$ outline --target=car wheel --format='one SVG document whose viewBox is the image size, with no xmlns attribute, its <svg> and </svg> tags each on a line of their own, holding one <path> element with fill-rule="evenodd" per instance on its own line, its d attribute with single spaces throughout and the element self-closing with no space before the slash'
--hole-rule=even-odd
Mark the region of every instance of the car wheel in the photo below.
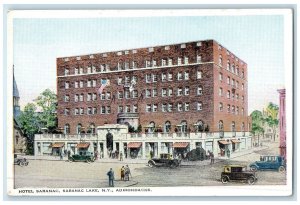
<svg viewBox="0 0 300 205">
<path fill-rule="evenodd" d="M 247 181 L 249 185 L 253 185 L 255 182 L 255 178 L 252 176 L 250 176 L 247 180 Z"/>
<path fill-rule="evenodd" d="M 285 171 L 285 167 L 281 166 L 280 166 L 278 170 L 278 171 L 282 173 L 283 172 Z"/>
<path fill-rule="evenodd" d="M 25 164 L 23 161 L 20 161 L 19 164 L 22 168 Z"/>
<path fill-rule="evenodd" d="M 229 177 L 227 176 L 223 176 L 221 179 L 221 180 L 223 184 L 227 184 L 229 181 Z"/>
<path fill-rule="evenodd" d="M 252 171 L 257 171 L 257 167 L 255 166 L 251 166 L 250 169 Z"/>
<path fill-rule="evenodd" d="M 149 167 L 154 167 L 156 165 L 151 161 L 149 161 L 148 164 Z"/>
</svg>

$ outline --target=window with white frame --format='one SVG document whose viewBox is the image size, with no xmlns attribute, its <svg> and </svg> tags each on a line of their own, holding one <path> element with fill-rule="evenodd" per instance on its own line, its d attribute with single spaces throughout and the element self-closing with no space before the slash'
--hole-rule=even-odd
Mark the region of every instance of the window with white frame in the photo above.
<svg viewBox="0 0 300 205">
<path fill-rule="evenodd" d="M 101 106 L 101 114 L 105 114 L 106 112 L 106 107 L 105 106 Z"/>
<path fill-rule="evenodd" d="M 89 80 L 87 82 L 87 87 L 91 87 L 92 86 L 92 82 L 93 81 Z"/>
<path fill-rule="evenodd" d="M 150 60 L 146 60 L 145 62 L 145 66 L 146 68 L 151 67 L 151 63 Z"/>
<path fill-rule="evenodd" d="M 150 98 L 151 96 L 151 90 L 150 89 L 146 89 L 146 98 Z"/>
<path fill-rule="evenodd" d="M 123 99 L 123 91 L 118 91 L 118 99 Z"/>
<path fill-rule="evenodd" d="M 91 101 L 92 97 L 92 95 L 93 94 L 89 93 L 87 95 L 87 101 Z"/>
<path fill-rule="evenodd" d="M 227 104 L 227 112 L 230 113 L 230 108 L 231 108 L 229 104 Z"/>
<path fill-rule="evenodd" d="M 166 88 L 162 88 L 162 97 L 166 97 L 167 95 L 167 89 Z"/>
<path fill-rule="evenodd" d="M 184 57 L 184 64 L 188 64 L 189 62 L 189 58 L 188 57 Z"/>
<path fill-rule="evenodd" d="M 230 91 L 228 89 L 227 94 L 227 98 L 230 99 Z"/>
<path fill-rule="evenodd" d="M 147 104 L 146 107 L 146 112 L 151 112 L 151 104 Z"/>
<path fill-rule="evenodd" d="M 92 87 L 96 87 L 97 81 L 96 80 L 92 80 Z"/>
<path fill-rule="evenodd" d="M 152 60 L 152 66 L 155 67 L 157 66 L 157 61 L 156 60 Z"/>
<path fill-rule="evenodd" d="M 197 95 L 202 95 L 203 93 L 203 88 L 200 84 L 200 86 L 198 86 L 197 91 Z"/>
<path fill-rule="evenodd" d="M 81 102 L 84 101 L 84 94 L 81 94 L 80 97 L 80 99 L 79 99 Z"/>
<path fill-rule="evenodd" d="M 227 84 L 230 85 L 230 77 L 228 75 L 227 80 Z"/>
<path fill-rule="evenodd" d="M 132 98 L 137 98 L 138 96 L 138 91 L 137 90 L 133 90 L 132 93 Z"/>
<path fill-rule="evenodd" d="M 184 79 L 187 80 L 189 80 L 189 72 L 185 71 L 184 75 Z"/>
<path fill-rule="evenodd" d="M 237 105 L 236 110 L 236 115 L 239 115 L 239 107 Z"/>
<path fill-rule="evenodd" d="M 219 88 L 219 96 L 223 96 L 223 88 Z"/>
<path fill-rule="evenodd" d="M 239 100 L 239 94 L 236 94 L 236 100 Z"/>
<path fill-rule="evenodd" d="M 189 87 L 185 87 L 184 95 L 189 95 L 190 91 L 189 92 Z"/>
<path fill-rule="evenodd" d="M 167 60 L 166 59 L 162 59 L 161 61 L 161 65 L 164 66 L 168 65 L 167 64 Z"/>
<path fill-rule="evenodd" d="M 118 113 L 123 113 L 123 106 L 118 106 Z"/>
<path fill-rule="evenodd" d="M 137 113 L 138 111 L 138 106 L 137 105 L 133 105 L 133 111 L 132 109 L 133 113 Z"/>
<path fill-rule="evenodd" d="M 173 74 L 172 73 L 168 73 L 168 81 L 172 81 L 173 79 Z"/>
<path fill-rule="evenodd" d="M 79 86 L 79 82 L 77 81 L 75 81 L 74 86 L 76 88 L 80 87 Z"/>
<path fill-rule="evenodd" d="M 136 84 L 138 79 L 137 80 L 137 76 L 132 76 L 131 83 L 132 84 Z"/>
<path fill-rule="evenodd" d="M 70 83 L 69 82 L 65 82 L 65 89 L 69 89 L 70 87 Z"/>
<path fill-rule="evenodd" d="M 243 107 L 241 111 L 243 113 L 241 113 L 244 117 L 244 109 Z"/>
<path fill-rule="evenodd" d="M 200 111 L 203 109 L 203 105 L 202 102 L 198 102 L 197 105 L 197 110 Z"/>
<path fill-rule="evenodd" d="M 244 90 L 244 83 L 242 83 L 242 90 Z"/>
<path fill-rule="evenodd" d="M 202 42 L 197 42 L 197 44 L 195 45 L 199 46 L 197 47 L 202 46 Z"/>
<path fill-rule="evenodd" d="M 158 106 L 157 104 L 153 104 L 152 108 L 152 112 L 157 112 L 158 108 L 157 110 Z"/>
<path fill-rule="evenodd" d="M 132 61 L 132 68 L 135 69 L 137 68 L 137 62 L 136 61 Z"/>
<path fill-rule="evenodd" d="M 122 55 L 122 51 L 120 51 L 118 52 L 117 53 L 118 56 Z"/>
<path fill-rule="evenodd" d="M 197 79 L 202 79 L 202 71 L 198 70 L 197 73 Z"/>
<path fill-rule="evenodd" d="M 162 105 L 162 112 L 167 112 L 167 105 L 168 104 L 164 103 Z"/>
<path fill-rule="evenodd" d="M 130 98 L 130 92 L 126 90 L 125 93 L 125 98 L 128 99 Z"/>
<path fill-rule="evenodd" d="M 219 80 L 222 81 L 223 81 L 223 74 L 221 73 L 219 73 Z"/>
<path fill-rule="evenodd" d="M 173 90 L 174 89 L 170 88 L 168 90 L 168 96 L 172 96 L 173 94 Z"/>
<path fill-rule="evenodd" d="M 100 71 L 103 72 L 105 71 L 105 64 L 101 64 L 100 67 Z"/>
<path fill-rule="evenodd" d="M 232 92 L 232 97 L 233 101 L 235 98 L 235 94 L 236 93 Z"/>
<path fill-rule="evenodd" d="M 242 69 L 241 76 L 243 79 L 244 77 L 244 71 Z"/>
<path fill-rule="evenodd" d="M 177 80 L 182 80 L 183 78 L 183 77 L 181 72 L 178 72 L 177 76 Z"/>
<path fill-rule="evenodd" d="M 94 66 L 92 66 L 92 73 L 96 73 L 96 67 Z"/>
<path fill-rule="evenodd" d="M 125 62 L 124 64 L 125 70 L 128 70 L 129 68 L 129 62 Z"/>
<path fill-rule="evenodd" d="M 77 115 L 79 115 L 79 109 L 77 108 L 75 108 L 74 114 Z"/>
<path fill-rule="evenodd" d="M 222 55 L 219 55 L 219 65 L 222 66 Z"/>
<path fill-rule="evenodd" d="M 118 85 L 122 85 L 123 81 L 122 83 L 123 79 L 122 77 L 118 77 Z"/>
<path fill-rule="evenodd" d="M 242 102 L 244 102 L 244 96 L 242 96 Z"/>
<path fill-rule="evenodd" d="M 239 81 L 236 81 L 236 87 L 238 90 L 239 86 Z"/>
<path fill-rule="evenodd" d="M 93 114 L 97 114 L 97 108 L 95 107 L 93 107 Z"/>
<path fill-rule="evenodd" d="M 90 107 L 87 108 L 87 113 L 88 115 L 92 115 L 92 108 Z"/>
<path fill-rule="evenodd" d="M 178 103 L 177 106 L 177 110 L 179 111 L 183 111 L 183 108 L 182 103 Z"/>
<path fill-rule="evenodd" d="M 106 113 L 109 114 L 111 113 L 111 108 L 112 107 L 108 106 L 106 108 Z"/>
<path fill-rule="evenodd" d="M 151 74 L 146 74 L 146 83 L 150 83 L 151 81 Z"/>
<path fill-rule="evenodd" d="M 168 112 L 172 112 L 173 110 L 173 105 L 174 104 L 170 103 L 168 105 Z"/>
<path fill-rule="evenodd" d="M 84 108 L 80 108 L 80 115 L 83 115 L 84 113 Z"/>
<path fill-rule="evenodd" d="M 75 102 L 78 102 L 79 100 L 79 95 L 77 94 L 75 94 L 74 99 Z"/>
<path fill-rule="evenodd" d="M 97 100 L 97 95 L 98 94 L 94 93 L 92 95 L 92 100 L 95 101 Z"/>
<path fill-rule="evenodd" d="M 70 74 L 70 70 L 67 68 L 65 68 L 64 74 L 67 75 L 69 75 Z"/>
<path fill-rule="evenodd" d="M 164 48 L 165 50 L 169 50 L 170 48 L 170 46 L 165 46 Z"/>
<path fill-rule="evenodd" d="M 172 58 L 168 58 L 168 66 L 172 66 L 173 62 L 172 63 Z"/>
<path fill-rule="evenodd" d="M 227 62 L 227 66 L 226 68 L 229 72 L 230 68 L 230 63 L 228 59 Z"/>
<path fill-rule="evenodd" d="M 75 69 L 75 75 L 79 74 L 79 70 L 76 66 Z"/>
<path fill-rule="evenodd" d="M 69 108 L 65 108 L 64 113 L 65 115 L 69 115 L 70 113 L 70 109 Z"/>
<path fill-rule="evenodd" d="M 130 83 L 130 77 L 129 76 L 125 76 L 125 85 L 129 85 Z"/>
<path fill-rule="evenodd" d="M 109 100 L 111 99 L 111 94 L 112 93 L 108 92 L 106 94 L 106 99 Z"/>
<path fill-rule="evenodd" d="M 233 104 L 232 109 L 232 114 L 235 114 L 235 106 Z"/>
<path fill-rule="evenodd" d="M 231 66 L 231 72 L 233 72 L 234 74 L 235 69 L 235 65 L 233 63 Z"/>
<path fill-rule="evenodd" d="M 117 67 L 118 70 L 122 70 L 122 63 L 120 62 L 118 62 Z"/>
<path fill-rule="evenodd" d="M 151 47 L 147 50 L 150 52 L 154 52 L 154 48 L 152 47 Z"/>
<path fill-rule="evenodd" d="M 223 111 L 223 103 L 219 103 L 219 111 Z"/>
<path fill-rule="evenodd" d="M 182 88 L 179 87 L 177 90 L 178 92 L 177 91 L 177 96 L 182 96 L 183 95 L 183 91 Z"/>
<path fill-rule="evenodd" d="M 81 66 L 79 69 L 80 74 L 83 74 L 84 72 L 83 68 Z"/>
<path fill-rule="evenodd" d="M 186 44 L 181 44 L 181 48 L 186 48 Z"/>
<path fill-rule="evenodd" d="M 78 87 L 83 88 L 84 84 L 84 81 L 80 81 L 80 86 Z"/>
<path fill-rule="evenodd" d="M 92 69 L 90 64 L 87 68 L 87 73 L 91 73 Z"/>
<path fill-rule="evenodd" d="M 197 63 L 201 63 L 202 62 L 202 58 L 201 55 L 197 55 L 196 60 Z"/>
<path fill-rule="evenodd" d="M 70 96 L 69 95 L 65 95 L 64 98 L 64 102 L 69 102 L 70 98 Z"/>
<path fill-rule="evenodd" d="M 157 97 L 157 89 L 153 89 L 152 92 L 152 97 Z"/>
<path fill-rule="evenodd" d="M 182 58 L 179 57 L 177 60 L 177 63 L 178 65 L 182 65 Z"/>
<path fill-rule="evenodd" d="M 167 80 L 167 76 L 166 73 L 163 73 L 161 74 L 162 82 L 165 82 Z"/>
<path fill-rule="evenodd" d="M 126 113 L 130 113 L 130 105 L 126 105 L 125 110 Z"/>
<path fill-rule="evenodd" d="M 106 95 L 104 94 L 106 93 L 101 93 L 101 100 L 105 100 Z"/>
<path fill-rule="evenodd" d="M 239 69 L 240 68 L 236 67 L 236 75 L 239 75 Z"/>
<path fill-rule="evenodd" d="M 185 111 L 189 111 L 190 109 L 190 104 L 191 103 L 187 102 L 185 104 Z"/>
<path fill-rule="evenodd" d="M 157 82 L 157 74 L 152 74 L 152 80 L 153 82 Z"/>
</svg>

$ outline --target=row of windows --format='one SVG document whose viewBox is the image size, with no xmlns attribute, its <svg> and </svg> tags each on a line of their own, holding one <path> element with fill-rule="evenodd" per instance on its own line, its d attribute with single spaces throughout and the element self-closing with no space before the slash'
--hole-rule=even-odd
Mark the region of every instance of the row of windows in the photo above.
<svg viewBox="0 0 300 205">
<path fill-rule="evenodd" d="M 234 100 L 235 98 L 238 102 L 240 96 L 239 95 L 238 93 L 232 92 L 229 90 L 227 90 L 226 97 L 227 95 L 227 99 L 233 98 L 232 99 Z M 224 96 L 223 92 L 223 88 L 220 87 L 219 90 L 219 96 Z M 243 103 L 244 101 L 245 100 L 243 95 L 241 97 Z"/>
<path fill-rule="evenodd" d="M 228 60 L 227 59 L 226 70 L 242 78 L 246 77 L 244 75 L 244 70 L 242 69 L 241 73 L 238 66 L 235 66 L 235 64 L 230 64 L 230 61 Z M 222 55 L 219 55 L 219 66 L 223 67 L 223 60 Z"/>
<path fill-rule="evenodd" d="M 237 115 L 239 115 L 240 113 L 239 106 L 235 106 L 233 105 L 227 104 L 227 113 L 231 113 Z M 223 104 L 221 101 L 219 104 L 219 111 L 222 112 L 223 112 L 224 109 Z M 244 115 L 244 108 L 241 109 L 241 115 L 245 116 Z"/>
<path fill-rule="evenodd" d="M 190 111 L 191 107 L 191 103 L 188 102 L 184 103 L 177 103 L 175 108 L 173 105 L 173 103 L 163 103 L 161 106 L 161 111 L 163 112 L 167 112 L 180 111 L 178 112 L 185 111 Z M 160 111 L 158 109 L 159 105 L 157 104 L 147 104 L 146 107 L 146 112 L 156 112 Z M 197 102 L 196 105 L 196 109 L 197 111 L 201 111 L 203 108 L 203 103 L 201 102 Z"/>
<path fill-rule="evenodd" d="M 232 86 L 234 88 L 239 89 L 239 81 L 236 80 L 232 78 L 231 79 L 228 75 L 227 77 L 227 84 Z M 221 73 L 219 73 L 219 80 L 222 81 L 223 81 L 223 74 Z M 241 89 L 244 90 L 244 83 L 241 84 Z"/>
</svg>

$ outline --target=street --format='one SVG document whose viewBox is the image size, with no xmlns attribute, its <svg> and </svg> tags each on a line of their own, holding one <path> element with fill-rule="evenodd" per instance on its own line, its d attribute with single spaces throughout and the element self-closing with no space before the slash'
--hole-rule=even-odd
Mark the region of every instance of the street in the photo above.
<svg viewBox="0 0 300 205">
<path fill-rule="evenodd" d="M 244 182 L 233 182 L 223 185 L 220 180 L 222 169 L 224 164 L 248 165 L 252 162 L 258 160 L 260 155 L 268 155 L 277 154 L 277 148 L 278 144 L 271 142 L 265 147 L 248 154 L 237 156 L 230 159 L 216 159 L 215 164 L 211 165 L 209 161 L 183 162 L 181 166 L 174 169 L 163 167 L 151 168 L 147 166 L 147 161 L 136 161 L 136 160 L 121 162 L 117 160 L 103 161 L 99 161 L 92 163 L 77 162 L 71 163 L 64 160 L 29 160 L 29 164 L 26 168 L 15 165 L 15 188 L 22 188 L 27 187 L 36 188 L 40 187 L 55 188 L 82 188 L 93 187 L 97 188 L 108 187 L 108 178 L 106 174 L 110 168 L 113 168 L 115 175 L 115 187 L 125 187 L 129 186 L 140 187 L 186 186 L 220 186 L 249 185 Z M 282 185 L 286 184 L 286 174 L 275 171 L 257 171 L 258 180 L 256 185 Z M 132 176 L 131 180 L 126 182 L 120 180 L 120 168 L 128 163 L 131 170 Z"/>
</svg>

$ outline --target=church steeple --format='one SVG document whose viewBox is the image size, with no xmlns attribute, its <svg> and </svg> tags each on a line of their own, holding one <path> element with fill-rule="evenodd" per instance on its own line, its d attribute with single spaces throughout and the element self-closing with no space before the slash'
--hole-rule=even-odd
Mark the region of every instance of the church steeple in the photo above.
<svg viewBox="0 0 300 205">
<path fill-rule="evenodd" d="M 20 115 L 20 111 L 19 100 L 20 99 L 19 94 L 18 88 L 15 80 L 14 73 L 13 71 L 13 109 L 14 107 L 13 111 L 14 117 L 15 118 Z M 13 70 L 14 72 L 14 67 Z"/>
</svg>

